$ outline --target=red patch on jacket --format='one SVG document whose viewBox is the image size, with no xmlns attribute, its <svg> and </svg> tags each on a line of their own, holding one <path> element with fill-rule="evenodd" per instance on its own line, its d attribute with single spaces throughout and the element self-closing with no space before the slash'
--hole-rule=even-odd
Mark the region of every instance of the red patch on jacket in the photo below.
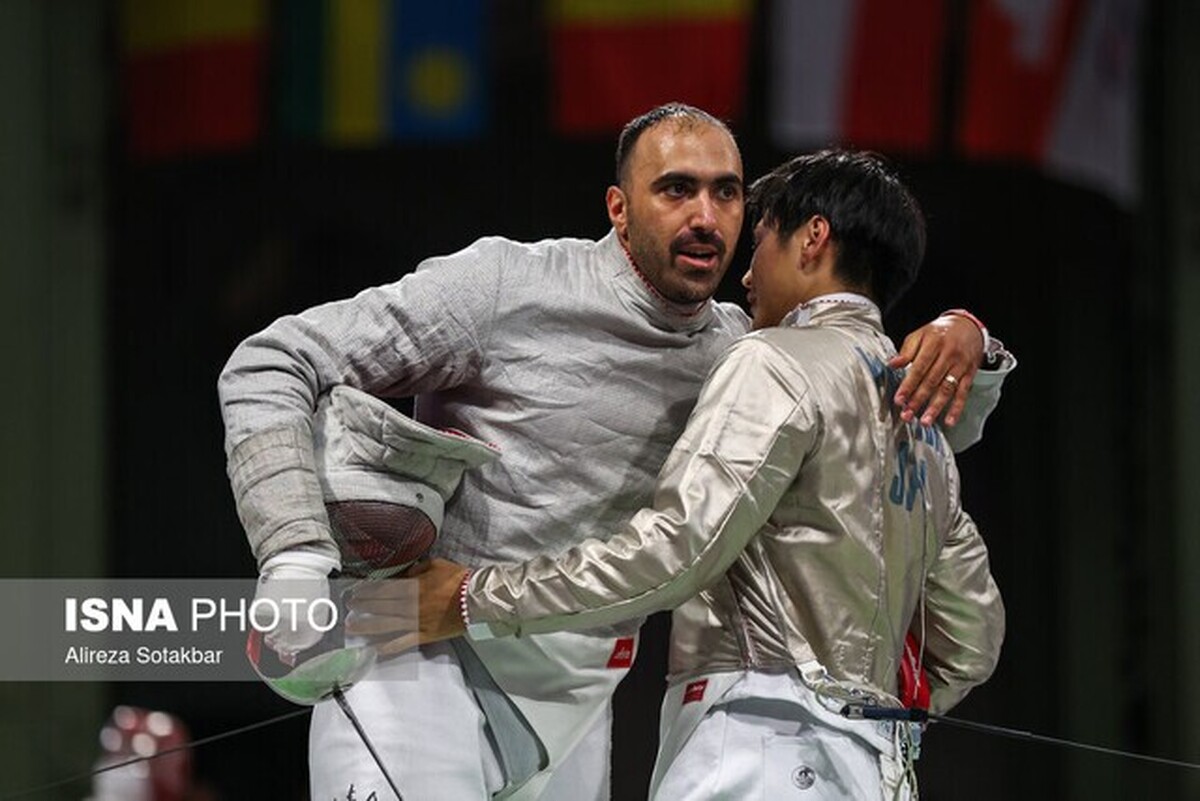
<svg viewBox="0 0 1200 801">
<path fill-rule="evenodd" d="M 628 668 L 632 666 L 634 655 L 634 638 L 630 637 L 618 639 L 607 664 L 607 668 Z"/>
<path fill-rule="evenodd" d="M 704 697 L 708 682 L 707 678 L 690 683 L 686 686 L 683 698 L 682 704 L 685 705 L 689 703 L 702 701 Z"/>
</svg>

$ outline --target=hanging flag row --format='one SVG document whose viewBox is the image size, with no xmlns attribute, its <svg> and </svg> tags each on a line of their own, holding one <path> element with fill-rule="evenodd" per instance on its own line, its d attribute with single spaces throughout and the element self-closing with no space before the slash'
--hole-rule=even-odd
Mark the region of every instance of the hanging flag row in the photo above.
<svg viewBox="0 0 1200 801">
<path fill-rule="evenodd" d="M 955 132 L 951 148 L 967 159 L 1031 164 L 1060 177 L 1103 191 L 1126 205 L 1137 200 L 1137 110 L 1139 101 L 1137 60 L 1143 0 L 976 0 L 969 2 L 963 76 L 946 76 L 943 55 L 947 50 L 946 4 L 940 0 L 777 0 L 769 15 L 772 60 L 769 116 L 774 142 L 794 151 L 838 143 L 912 155 L 937 155 L 939 125 Z M 942 120 L 946 84 L 957 90 L 957 119 Z"/>
<path fill-rule="evenodd" d="M 269 126 L 288 137 L 350 147 L 417 138 L 471 137 L 483 132 L 485 117 L 485 2 L 474 0 L 276 0 L 122 0 L 122 21 L 128 136 L 132 154 L 146 159 L 254 144 Z M 752 0 L 549 0 L 546 6 L 553 66 L 554 126 L 565 134 L 608 132 L 644 110 L 667 100 L 684 100 L 731 119 L 740 117 L 745 85 Z"/>
<path fill-rule="evenodd" d="M 946 147 L 967 158 L 1027 163 L 1100 189 L 1126 202 L 1136 199 L 1137 46 L 1144 0 L 973 0 L 966 5 L 965 42 L 953 49 L 945 0 L 775 0 L 764 7 L 768 125 L 776 146 L 795 152 L 838 143 L 913 156 L 933 156 Z M 143 159 L 255 145 L 266 133 L 333 146 L 371 146 L 390 142 L 475 137 L 487 132 L 487 36 L 491 3 L 473 0 L 122 0 L 123 65 L 129 150 Z M 745 107 L 755 0 L 545 0 L 552 126 L 561 135 L 611 135 L 633 116 L 662 102 L 680 99 L 739 124 Z M 943 63 L 950 50 L 961 50 L 961 65 Z"/>
<path fill-rule="evenodd" d="M 123 0 L 121 5 L 122 63 L 127 138 L 132 156 L 148 160 L 200 152 L 230 150 L 255 145 L 270 128 L 289 138 L 339 146 L 369 146 L 402 139 L 468 137 L 481 133 L 484 123 L 484 1 L 476 0 L 276 0 Z"/>
</svg>

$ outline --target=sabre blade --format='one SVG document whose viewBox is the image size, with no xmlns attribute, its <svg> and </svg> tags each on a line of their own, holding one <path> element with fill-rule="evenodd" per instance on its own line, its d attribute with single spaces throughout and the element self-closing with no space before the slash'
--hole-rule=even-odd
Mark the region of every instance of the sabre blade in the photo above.
<svg viewBox="0 0 1200 801">
<path fill-rule="evenodd" d="M 389 786 L 395 794 L 398 801 L 404 801 L 402 796 L 367 734 L 348 702 L 341 687 L 335 685 L 332 695 L 352 725 L 382 773 Z"/>
</svg>

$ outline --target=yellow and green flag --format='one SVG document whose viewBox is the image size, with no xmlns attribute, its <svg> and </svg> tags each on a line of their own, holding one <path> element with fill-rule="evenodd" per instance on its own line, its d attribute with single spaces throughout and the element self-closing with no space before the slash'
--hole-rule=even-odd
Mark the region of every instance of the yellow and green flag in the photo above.
<svg viewBox="0 0 1200 801">
<path fill-rule="evenodd" d="M 287 0 L 278 4 L 276 98 L 280 129 L 287 136 L 345 146 L 368 146 L 393 140 L 421 138 L 462 138 L 477 135 L 484 125 L 483 0 Z"/>
</svg>

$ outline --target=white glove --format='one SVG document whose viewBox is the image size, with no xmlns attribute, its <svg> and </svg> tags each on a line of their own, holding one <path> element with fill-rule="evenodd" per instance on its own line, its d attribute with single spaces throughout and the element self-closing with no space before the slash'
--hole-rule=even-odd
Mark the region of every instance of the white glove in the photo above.
<svg viewBox="0 0 1200 801">
<path fill-rule="evenodd" d="M 264 632 L 264 641 L 286 664 L 293 665 L 297 654 L 317 644 L 332 621 L 333 605 L 328 603 L 330 594 L 328 576 L 331 571 L 339 567 L 338 561 L 326 555 L 305 551 L 284 551 L 269 558 L 262 566 L 256 592 L 254 611 L 254 626 Z M 256 603 L 265 600 L 273 603 Z"/>
</svg>

